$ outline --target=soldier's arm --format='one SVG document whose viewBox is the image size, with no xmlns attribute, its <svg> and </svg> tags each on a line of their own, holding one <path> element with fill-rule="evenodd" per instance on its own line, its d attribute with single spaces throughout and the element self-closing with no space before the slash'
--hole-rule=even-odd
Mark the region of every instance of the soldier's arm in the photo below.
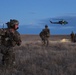
<svg viewBox="0 0 76 75">
<path fill-rule="evenodd" d="M 14 34 L 14 39 L 17 45 L 20 46 L 22 41 L 21 42 L 21 37 L 19 33 L 20 32 L 16 32 L 15 36 Z"/>
<path fill-rule="evenodd" d="M 20 46 L 22 41 L 21 40 L 20 34 L 18 37 L 18 41 L 16 42 L 18 46 Z"/>
</svg>

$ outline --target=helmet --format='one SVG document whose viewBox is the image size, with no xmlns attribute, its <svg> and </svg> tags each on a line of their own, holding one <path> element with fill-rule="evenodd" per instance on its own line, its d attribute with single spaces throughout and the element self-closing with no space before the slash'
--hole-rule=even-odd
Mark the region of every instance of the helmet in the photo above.
<svg viewBox="0 0 76 75">
<path fill-rule="evenodd" d="M 13 26 L 16 24 L 19 24 L 18 20 L 12 19 L 14 20 L 10 19 L 10 25 Z"/>
<path fill-rule="evenodd" d="M 18 20 L 12 19 L 14 20 L 10 19 L 10 20 L 11 21 L 6 23 L 8 28 L 11 27 L 11 28 L 14 27 L 15 24 L 19 24 Z"/>
<path fill-rule="evenodd" d="M 45 25 L 45 28 L 49 26 Z"/>
</svg>

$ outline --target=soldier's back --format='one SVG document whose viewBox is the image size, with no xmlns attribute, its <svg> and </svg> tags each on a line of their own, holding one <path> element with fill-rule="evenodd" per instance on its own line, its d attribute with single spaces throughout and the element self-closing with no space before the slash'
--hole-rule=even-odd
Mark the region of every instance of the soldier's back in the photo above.
<svg viewBox="0 0 76 75">
<path fill-rule="evenodd" d="M 45 36 L 48 37 L 50 36 L 50 30 L 45 28 L 44 31 Z"/>
</svg>

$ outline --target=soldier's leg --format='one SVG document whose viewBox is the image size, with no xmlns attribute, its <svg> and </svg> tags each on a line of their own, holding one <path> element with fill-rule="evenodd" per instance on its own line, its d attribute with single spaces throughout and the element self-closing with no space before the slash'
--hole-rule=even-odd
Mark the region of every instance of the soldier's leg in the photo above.
<svg viewBox="0 0 76 75">
<path fill-rule="evenodd" d="M 46 45 L 46 39 L 44 37 L 43 41 L 43 45 Z"/>
<path fill-rule="evenodd" d="M 44 45 L 48 44 L 47 43 L 47 40 L 45 36 L 44 41 Z"/>
<path fill-rule="evenodd" d="M 5 62 L 7 55 L 7 48 L 5 46 L 1 45 L 1 49 L 0 47 L 2 55 L 2 64 L 5 65 L 7 63 Z"/>
<path fill-rule="evenodd" d="M 9 64 L 7 55 L 5 53 L 2 58 L 2 64 L 4 65 L 8 65 Z"/>
<path fill-rule="evenodd" d="M 73 43 L 74 41 L 74 37 L 72 35 L 71 40 Z"/>
<path fill-rule="evenodd" d="M 42 43 L 44 46 L 45 42 L 45 41 L 43 37 L 40 39 L 42 39 Z"/>
<path fill-rule="evenodd" d="M 11 51 L 9 50 L 3 57 L 2 61 L 4 65 L 8 66 L 12 66 L 14 64 L 15 60 L 15 54 Z"/>
<path fill-rule="evenodd" d="M 13 65 L 15 62 L 15 53 L 11 50 L 9 53 L 8 59 L 9 65 Z"/>
<path fill-rule="evenodd" d="M 46 40 L 46 44 L 48 47 L 49 43 L 49 38 L 47 38 Z"/>
<path fill-rule="evenodd" d="M 4 59 L 5 61 L 4 56 L 3 54 L 2 59 L 2 64 L 4 65 L 5 64 Z"/>
</svg>

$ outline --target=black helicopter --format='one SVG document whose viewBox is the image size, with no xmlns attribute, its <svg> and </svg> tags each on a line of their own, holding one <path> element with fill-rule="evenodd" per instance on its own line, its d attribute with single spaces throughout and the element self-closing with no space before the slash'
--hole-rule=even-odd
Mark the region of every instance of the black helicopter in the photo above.
<svg viewBox="0 0 76 75">
<path fill-rule="evenodd" d="M 55 24 L 59 24 L 63 25 L 68 24 L 68 22 L 64 20 L 59 20 L 61 21 L 55 22 L 50 21 L 50 23 Z"/>
</svg>

